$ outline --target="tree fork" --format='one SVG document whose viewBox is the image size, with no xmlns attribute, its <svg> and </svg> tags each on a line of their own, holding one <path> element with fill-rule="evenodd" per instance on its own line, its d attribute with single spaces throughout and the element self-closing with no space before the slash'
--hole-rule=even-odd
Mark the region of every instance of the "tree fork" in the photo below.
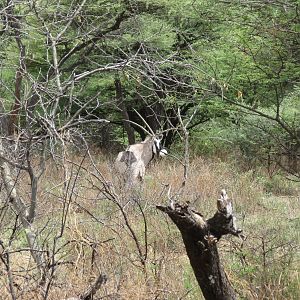
<svg viewBox="0 0 300 300">
<path fill-rule="evenodd" d="M 158 209 L 166 213 L 180 230 L 186 250 L 188 256 L 196 278 L 206 300 L 230 300 L 237 299 L 236 294 L 220 262 L 217 246 L 217 242 L 223 235 L 232 234 L 236 236 L 240 235 L 242 231 L 236 228 L 235 217 L 233 216 L 232 203 L 228 198 L 225 190 L 222 190 L 221 196 L 217 203 L 218 210 L 213 217 L 207 220 L 199 213 L 190 208 L 188 204 L 183 205 L 178 203 L 172 203 L 168 206 L 157 206 Z"/>
</svg>

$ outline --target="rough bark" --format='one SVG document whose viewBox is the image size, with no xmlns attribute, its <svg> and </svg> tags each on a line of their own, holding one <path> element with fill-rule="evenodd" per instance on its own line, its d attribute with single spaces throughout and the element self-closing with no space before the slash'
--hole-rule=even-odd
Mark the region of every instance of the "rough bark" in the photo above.
<svg viewBox="0 0 300 300">
<path fill-rule="evenodd" d="M 99 290 L 103 283 L 104 284 L 107 280 L 107 276 L 104 274 L 100 274 L 92 286 L 89 287 L 85 292 L 80 295 L 79 299 L 82 300 L 93 300 L 93 297 L 98 290 Z"/>
<path fill-rule="evenodd" d="M 11 206 L 20 219 L 26 235 L 28 245 L 30 249 L 31 254 L 37 266 L 41 278 L 43 276 L 44 272 L 45 263 L 43 257 L 43 253 L 42 249 L 38 246 L 38 237 L 34 228 L 32 224 L 29 220 L 29 216 L 30 214 L 25 204 L 22 199 L 18 195 L 14 179 L 12 178 L 9 164 L 2 158 L 6 156 L 2 145 L 2 141 L 0 138 L 0 165 L 1 175 L 8 198 L 8 201 Z"/>
<path fill-rule="evenodd" d="M 3 105 L 4 100 L 2 99 L 0 99 L 0 133 L 1 137 L 4 136 L 8 135 L 9 130 L 8 126 L 9 122 L 8 115 L 5 111 L 4 104 Z"/>
<path fill-rule="evenodd" d="M 134 130 L 131 126 L 129 120 L 130 120 L 129 117 L 125 103 L 123 97 L 123 92 L 121 82 L 119 78 L 116 78 L 115 81 L 116 97 L 119 109 L 121 110 L 123 121 L 124 128 L 126 132 L 128 137 L 128 141 L 130 145 L 135 144 L 135 139 Z"/>
<path fill-rule="evenodd" d="M 8 127 L 9 131 L 9 135 L 12 135 L 16 131 L 18 119 L 21 107 L 21 96 L 22 84 L 24 73 L 26 68 L 25 61 L 25 54 L 26 56 L 25 46 L 22 41 L 21 25 L 19 16 L 14 14 L 14 2 L 11 0 L 7 0 L 7 7 L 6 11 L 8 23 L 12 31 L 12 33 L 15 38 L 17 46 L 19 50 L 19 66 L 16 72 L 15 81 L 14 102 L 11 109 L 9 126 Z"/>
<path fill-rule="evenodd" d="M 94 298 L 95 293 L 99 290 L 102 285 L 106 283 L 107 279 L 107 276 L 104 274 L 100 274 L 92 286 L 88 287 L 89 288 L 78 297 L 70 297 L 72 298 L 62 299 L 65 300 L 93 300 Z"/>
<path fill-rule="evenodd" d="M 161 206 L 157 206 L 158 209 L 168 214 L 181 233 L 186 250 L 188 256 L 196 278 L 199 285 L 205 298 L 209 300 L 228 300 L 237 299 L 235 292 L 228 279 L 220 261 L 217 246 L 217 242 L 223 235 L 228 234 L 239 235 L 242 231 L 237 229 L 235 223 L 235 219 L 232 213 L 232 204 L 228 199 L 225 191 L 223 190 L 220 198 L 217 203 L 218 210 L 213 217 L 207 220 L 199 213 L 191 209 L 189 205 L 171 204 L 167 207 Z"/>
</svg>

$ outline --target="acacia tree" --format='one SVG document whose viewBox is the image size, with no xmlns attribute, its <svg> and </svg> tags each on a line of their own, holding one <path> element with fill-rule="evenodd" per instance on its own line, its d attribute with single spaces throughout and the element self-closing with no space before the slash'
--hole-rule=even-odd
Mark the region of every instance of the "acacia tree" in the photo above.
<svg viewBox="0 0 300 300">
<path fill-rule="evenodd" d="M 65 252 L 63 240 L 71 204 L 77 192 L 77 185 L 84 162 L 70 165 L 68 159 L 68 143 L 85 145 L 86 128 L 103 128 L 109 123 L 125 128 L 130 143 L 134 142 L 136 132 L 144 139 L 143 123 L 139 117 L 139 113 L 154 130 L 182 127 L 182 119 L 195 116 L 182 133 L 185 137 L 187 130 L 213 117 L 227 113 L 226 108 L 235 106 L 252 111 L 277 123 L 292 136 L 291 143 L 295 147 L 296 131 L 279 114 L 284 94 L 298 78 L 298 72 L 288 81 L 279 81 L 292 73 L 285 61 L 285 57 L 297 59 L 293 49 L 299 40 L 286 38 L 285 32 L 288 26 L 296 26 L 298 18 L 297 6 L 292 3 L 287 7 L 289 14 L 279 38 L 281 46 L 273 50 L 277 55 L 275 67 L 266 59 L 268 47 L 262 38 L 266 32 L 274 34 L 274 25 L 271 31 L 253 27 L 254 19 L 243 33 L 246 40 L 255 28 L 256 38 L 261 38 L 258 52 L 253 51 L 255 40 L 249 47 L 235 48 L 234 56 L 229 56 L 233 48 L 228 46 L 227 40 L 231 33 L 226 27 L 228 23 L 222 16 L 225 7 L 239 22 L 253 7 L 243 7 L 242 13 L 225 1 L 216 4 L 184 1 L 176 6 L 178 1 L 121 1 L 117 3 L 113 1 L 18 1 L 10 0 L 1 3 L 0 87 L 2 108 L 1 115 L 1 138 L 0 157 L 2 181 L 6 191 L 1 212 L 9 226 L 10 240 L 1 244 L 1 257 L 8 275 L 10 294 L 13 299 L 22 297 L 14 284 L 15 275 L 11 270 L 11 258 L 14 253 L 10 248 L 21 227 L 25 233 L 27 246 L 16 251 L 29 251 L 35 264 L 33 278 L 41 286 L 44 300 L 48 297 L 59 265 L 65 262 L 58 257 Z M 50 157 L 63 167 L 63 176 L 57 185 L 62 187 L 61 194 L 57 197 L 61 202 L 60 228 L 50 238 L 38 224 L 37 210 L 42 197 L 39 191 L 41 179 L 45 171 L 45 162 Z M 111 191 L 110 185 L 100 173 L 97 180 L 107 189 L 106 198 L 118 206 L 137 250 L 138 266 L 144 268 L 147 255 L 147 246 L 141 247 L 138 236 L 130 228 L 130 223 L 122 208 L 120 197 Z M 277 115 L 269 115 L 258 109 L 266 89 L 271 100 L 275 100 Z M 212 63 L 220 45 L 224 51 L 218 57 L 221 61 L 221 67 L 214 68 Z M 166 144 L 170 145 L 174 138 L 174 131 L 169 130 L 165 135 Z M 29 191 L 22 193 L 20 186 L 26 179 L 29 183 Z M 261 19 L 261 10 L 256 9 L 254 17 Z M 256 77 L 249 80 L 247 76 L 254 70 Z M 282 17 L 286 8 L 282 5 L 279 11 Z M 264 73 L 264 86 L 259 85 Z M 91 240 L 87 245 L 92 249 L 94 245 Z M 245 55 L 248 63 L 241 64 Z M 276 90 L 268 91 L 276 83 Z M 284 44 L 291 45 L 286 52 Z M 52 222 L 50 216 L 46 223 Z M 237 37 L 237 25 L 234 32 Z"/>
<path fill-rule="evenodd" d="M 7 230 L 12 232 L 9 241 L 1 244 L 1 259 L 6 268 L 10 295 L 14 300 L 20 298 L 26 289 L 40 287 L 43 299 L 48 299 L 58 267 L 65 262 L 60 259 L 71 240 L 63 244 L 71 204 L 76 194 L 77 183 L 84 158 L 79 165 L 68 164 L 69 143 L 86 145 L 81 129 L 86 125 L 97 124 L 101 125 L 109 123 L 106 117 L 111 117 L 107 107 L 118 106 L 126 113 L 123 99 L 124 93 L 116 93 L 117 101 L 111 99 L 109 91 L 104 93 L 106 86 L 95 93 L 90 92 L 99 86 L 94 84 L 99 80 L 114 79 L 118 90 L 118 82 L 115 76 L 119 74 L 141 74 L 151 83 L 150 90 L 152 94 L 154 80 L 146 71 L 149 67 L 143 65 L 147 58 L 144 54 L 140 54 L 138 49 L 131 49 L 125 54 L 120 45 L 113 47 L 122 33 L 121 25 L 138 14 L 133 8 L 125 3 L 116 6 L 112 1 L 109 6 L 88 6 L 88 1 L 62 2 L 25 1 L 21 2 L 10 0 L 1 6 L 1 35 L 4 41 L 1 47 L 1 105 L 1 143 L 0 152 L 1 174 L 5 189 L 5 196 L 2 204 Z M 46 168 L 46 162 L 51 157 L 63 171 L 63 179 L 57 184 L 61 187 L 61 194 L 56 197 L 61 200 L 62 213 L 60 215 L 59 227 L 52 232 L 53 236 L 47 232 L 47 224 L 52 223 L 50 215 L 43 223 L 37 215 L 42 202 L 40 187 Z M 25 270 L 33 281 L 28 279 L 28 287 L 22 286 L 19 291 L 15 286 L 14 253 L 30 252 L 34 262 Z M 131 233 L 142 265 L 145 264 L 146 257 L 122 207 L 114 198 L 110 199 L 120 208 L 127 227 Z M 24 229 L 28 246 L 10 250 L 10 246 L 16 239 L 16 235 Z M 89 299 L 105 280 L 101 272 L 93 287 L 80 298 Z M 25 196 L 20 186 L 24 180 L 29 182 L 29 189 Z M 9 216 L 14 216 L 15 222 L 11 225 Z M 162 56 L 157 59 L 165 63 Z M 105 183 L 100 173 L 101 183 Z M 148 89 L 148 83 L 142 87 Z"/>
<path fill-rule="evenodd" d="M 80 15 L 86 2 L 61 5 L 51 12 L 54 2 L 50 4 L 49 10 L 44 10 L 44 6 L 50 3 L 8 1 L 1 8 L 2 22 L 1 34 L 4 42 L 1 46 L 2 55 L 1 60 L 2 71 L 1 78 L 1 134 L 0 151 L 1 177 L 5 188 L 6 196 L 2 198 L 2 213 L 7 226 L 5 230 L 10 230 L 9 216 L 14 216 L 15 223 L 8 243 L 1 242 L 2 249 L 1 258 L 7 270 L 10 293 L 13 300 L 22 297 L 23 288 L 19 292 L 14 288 L 15 276 L 12 270 L 12 261 L 11 256 L 15 253 L 29 251 L 34 262 L 32 277 L 37 284 L 41 288 L 43 299 L 47 299 L 53 280 L 54 274 L 59 263 L 56 257 L 61 248 L 60 241 L 64 233 L 71 199 L 74 193 L 74 188 L 76 181 L 76 175 L 66 165 L 67 154 L 66 144 L 77 140 L 81 137 L 78 129 L 82 124 L 93 123 L 103 123 L 107 121 L 94 115 L 94 112 L 100 105 L 95 94 L 83 103 L 78 95 L 83 88 L 75 85 L 91 74 L 98 72 L 118 69 L 124 63 L 118 62 L 75 75 L 74 70 L 70 71 L 68 77 L 63 70 L 64 64 L 71 56 L 82 48 L 84 41 L 68 50 L 62 51 L 62 41 L 68 38 L 69 30 Z M 60 227 L 56 232 L 51 243 L 51 249 L 46 247 L 50 237 L 45 235 L 45 228 L 40 228 L 40 220 L 36 220 L 37 210 L 40 205 L 40 180 L 45 170 L 46 161 L 50 156 L 63 166 L 64 174 L 62 195 L 63 195 L 63 210 Z M 10 248 L 19 230 L 24 230 L 28 246 L 11 252 Z M 29 200 L 19 189 L 23 176 L 28 179 L 30 188 L 28 192 Z M 121 21 L 117 18 L 113 24 L 108 26 L 107 32 L 113 31 Z M 100 287 L 103 277 L 101 273 L 94 286 Z M 92 289 L 84 294 L 87 299 L 96 292 Z M 15 72 L 15 81 L 11 80 Z M 73 188 L 69 188 L 74 179 Z M 18 47 L 15 53 L 15 42 Z M 65 23 L 61 24 L 62 17 Z"/>
<path fill-rule="evenodd" d="M 261 156 L 263 163 L 276 165 L 299 180 L 299 111 L 298 107 L 299 83 L 299 34 L 297 30 L 299 22 L 299 5 L 296 0 L 285 3 L 278 1 L 264 2 L 266 1 L 244 2 L 212 1 L 206 4 L 193 5 L 195 15 L 209 23 L 206 42 L 196 37 L 194 31 L 186 41 L 196 56 L 201 57 L 203 63 L 192 64 L 201 76 L 195 74 L 195 83 L 205 94 L 209 104 L 202 102 L 201 107 L 208 116 L 212 115 L 214 120 L 223 115 L 227 116 L 226 125 L 236 132 L 240 139 L 233 140 L 240 142 L 241 150 L 250 148 L 256 158 Z M 245 153 L 249 158 L 252 153 Z M 260 141 L 259 136 L 266 137 Z M 248 135 L 245 140 L 242 135 Z M 228 140 L 232 139 L 229 133 Z M 227 12 L 225 17 L 223 11 Z"/>
<path fill-rule="evenodd" d="M 246 32 L 251 31 L 259 43 L 253 44 L 251 39 L 245 39 L 238 51 L 249 61 L 253 76 L 249 74 L 240 77 L 241 82 L 232 82 L 238 96 L 234 96 L 230 88 L 226 91 L 220 87 L 218 94 L 222 99 L 231 105 L 235 105 L 240 111 L 257 116 L 257 120 L 264 120 L 265 126 L 257 124 L 249 124 L 258 127 L 271 143 L 271 148 L 267 147 L 266 161 L 271 160 L 286 172 L 299 179 L 299 151 L 300 147 L 299 132 L 299 111 L 296 105 L 298 92 L 299 70 L 299 35 L 295 29 L 299 22 L 298 3 L 294 1 L 289 2 L 287 6 L 277 2 L 267 5 L 263 1 L 252 4 L 246 4 L 243 8 L 247 11 L 253 11 L 247 23 L 242 23 Z M 255 23 L 255 20 L 263 21 Z"/>
</svg>

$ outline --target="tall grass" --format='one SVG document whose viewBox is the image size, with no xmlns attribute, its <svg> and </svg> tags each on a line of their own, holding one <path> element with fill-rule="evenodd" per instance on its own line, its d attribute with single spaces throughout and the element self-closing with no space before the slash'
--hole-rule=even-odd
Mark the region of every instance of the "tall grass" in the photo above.
<svg viewBox="0 0 300 300">
<path fill-rule="evenodd" d="M 65 230 L 59 240 L 55 260 L 59 263 L 56 269 L 48 298 L 54 300 L 77 296 L 90 285 L 100 272 L 105 273 L 108 277 L 108 281 L 97 293 L 98 298 L 105 297 L 109 299 L 202 299 L 201 292 L 197 284 L 187 258 L 180 234 L 170 220 L 155 208 L 156 204 L 168 204 L 167 190 L 170 186 L 173 197 L 178 192 L 181 185 L 183 173 L 182 167 L 179 163 L 168 160 L 153 163 L 148 171 L 143 185 L 130 192 L 118 187 L 110 162 L 99 155 L 96 159 L 96 165 L 111 185 L 116 184 L 115 191 L 122 201 L 127 219 L 127 224 L 118 206 L 101 192 L 101 183 L 87 171 L 94 171 L 91 164 L 87 159 L 83 165 L 85 169 L 79 170 L 70 163 L 68 176 L 74 184 L 74 188 L 67 199 L 70 203 Z M 243 229 L 246 239 L 227 237 L 218 242 L 219 248 L 227 274 L 241 299 L 300 299 L 299 290 L 299 246 L 300 212 L 299 196 L 297 189 L 293 189 L 293 196 L 282 196 L 277 191 L 275 196 L 266 189 L 265 182 L 251 172 L 243 172 L 232 162 L 208 160 L 198 157 L 192 161 L 189 168 L 187 185 L 176 197 L 177 201 L 188 202 L 206 217 L 210 217 L 216 210 L 216 202 L 220 190 L 225 187 L 234 204 L 239 224 Z M 38 195 L 39 203 L 36 224 L 40 231 L 45 248 L 51 251 L 55 236 L 60 231 L 62 214 L 66 199 L 64 176 L 62 168 L 49 161 L 39 187 Z M 28 252 L 21 251 L 10 254 L 11 267 L 18 299 L 42 299 L 41 292 L 33 280 L 32 261 Z M 5 244 L 12 229 L 12 215 L 7 213 L 2 223 L 1 234 Z M 23 173 L 18 183 L 18 190 L 23 198 L 29 197 L 28 180 Z M 0 276 L 0 299 L 9 299 L 7 276 Z M 17 250 L 25 247 L 24 235 L 20 229 L 14 238 L 11 248 Z M 139 246 L 145 259 L 143 264 L 137 248 Z M 70 159 L 76 162 L 81 160 L 77 154 Z M 1 264 L 1 273 L 6 274 L 4 266 Z"/>
</svg>

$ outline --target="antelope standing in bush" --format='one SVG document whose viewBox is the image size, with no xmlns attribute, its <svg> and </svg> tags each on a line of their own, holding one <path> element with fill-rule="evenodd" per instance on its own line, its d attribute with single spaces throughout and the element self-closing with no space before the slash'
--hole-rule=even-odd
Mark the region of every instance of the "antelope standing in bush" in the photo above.
<svg viewBox="0 0 300 300">
<path fill-rule="evenodd" d="M 167 149 L 162 148 L 161 144 L 162 136 L 152 135 L 149 136 L 143 141 L 139 143 L 128 146 L 126 150 L 119 153 L 116 159 L 115 163 L 115 167 L 118 173 L 125 177 L 126 182 L 130 185 L 138 182 L 139 181 L 143 181 L 145 174 L 145 170 L 147 166 L 150 162 L 155 156 L 163 156 L 167 155 Z"/>
</svg>

